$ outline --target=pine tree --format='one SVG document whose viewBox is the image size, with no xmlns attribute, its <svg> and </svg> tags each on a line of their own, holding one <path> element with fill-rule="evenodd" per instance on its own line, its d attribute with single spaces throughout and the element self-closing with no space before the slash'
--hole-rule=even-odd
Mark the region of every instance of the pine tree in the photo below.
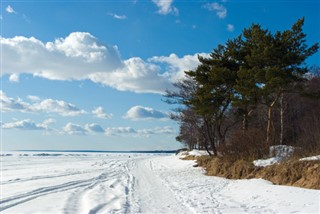
<svg viewBox="0 0 320 214">
<path fill-rule="evenodd" d="M 214 155 L 217 155 L 217 151 L 216 146 L 224 143 L 226 135 L 228 129 L 223 127 L 226 117 L 226 113 L 230 105 L 234 91 L 234 87 L 236 79 L 236 71 L 238 68 L 238 64 L 230 55 L 229 47 L 233 43 L 229 41 L 226 46 L 219 45 L 211 54 L 209 58 L 205 58 L 199 57 L 200 65 L 193 71 L 186 72 L 186 74 L 195 80 L 199 84 L 193 98 L 188 102 L 196 111 L 199 115 L 203 116 L 208 139 L 209 139 L 212 151 Z"/>
</svg>

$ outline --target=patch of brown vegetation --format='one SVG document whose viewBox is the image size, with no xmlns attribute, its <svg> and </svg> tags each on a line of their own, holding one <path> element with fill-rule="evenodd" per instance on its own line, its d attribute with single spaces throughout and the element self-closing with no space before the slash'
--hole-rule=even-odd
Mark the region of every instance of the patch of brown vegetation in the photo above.
<svg viewBox="0 0 320 214">
<path fill-rule="evenodd" d="M 194 155 L 188 155 L 182 158 L 179 159 L 186 160 L 197 160 L 197 157 Z"/>
<path fill-rule="evenodd" d="M 287 185 L 301 187 L 315 189 L 320 189 L 320 161 L 299 161 L 295 160 L 293 161 L 287 161 L 287 162 L 266 167 L 256 171 L 257 172 L 253 175 L 257 178 L 262 178 L 270 181 L 276 184 L 283 185 Z"/>
<path fill-rule="evenodd" d="M 275 184 L 282 185 L 287 185 L 300 187 L 314 189 L 320 189 L 320 161 L 303 161 L 293 160 L 287 161 L 281 164 L 277 164 L 266 167 L 255 167 L 251 162 L 243 160 L 231 160 L 226 158 L 203 156 L 197 158 L 197 165 L 206 168 L 206 174 L 210 176 L 217 176 L 224 177 L 230 179 L 241 179 L 260 178 L 271 181 Z"/>
</svg>

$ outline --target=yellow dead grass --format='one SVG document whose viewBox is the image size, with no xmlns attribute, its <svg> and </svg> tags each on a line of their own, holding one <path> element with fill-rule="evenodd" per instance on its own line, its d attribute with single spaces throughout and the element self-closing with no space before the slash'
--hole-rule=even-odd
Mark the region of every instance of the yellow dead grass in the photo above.
<svg viewBox="0 0 320 214">
<path fill-rule="evenodd" d="M 314 189 L 320 189 L 320 161 L 309 161 L 289 160 L 280 164 L 277 164 L 265 167 L 258 167 L 254 166 L 251 162 L 243 160 L 232 160 L 225 158 L 205 156 L 195 157 L 190 157 L 186 156 L 185 160 L 197 159 L 197 165 L 206 168 L 206 174 L 210 176 L 217 176 L 224 177 L 230 179 L 239 179 L 262 178 L 270 181 L 275 184 L 282 185 L 287 185 L 300 187 Z"/>
</svg>

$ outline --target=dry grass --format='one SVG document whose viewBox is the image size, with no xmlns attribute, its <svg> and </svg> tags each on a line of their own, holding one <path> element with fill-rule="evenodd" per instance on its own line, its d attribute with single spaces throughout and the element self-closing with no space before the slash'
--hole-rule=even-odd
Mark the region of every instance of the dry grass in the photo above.
<svg viewBox="0 0 320 214">
<path fill-rule="evenodd" d="M 226 158 L 212 157 L 206 156 L 197 157 L 197 165 L 206 168 L 206 174 L 210 176 L 218 176 L 227 178 L 232 179 L 238 179 L 261 178 L 271 181 L 275 184 L 295 186 L 300 187 L 314 189 L 320 189 L 320 161 L 306 161 L 290 160 L 285 162 L 281 164 L 272 165 L 267 167 L 256 167 L 250 162 L 243 160 L 231 160 Z"/>
<path fill-rule="evenodd" d="M 256 171 L 257 172 L 253 175 L 257 178 L 262 178 L 270 181 L 276 184 L 283 185 L 287 185 L 301 187 L 315 189 L 320 189 L 320 161 L 300 161 L 294 160 L 292 161 L 288 161 L 282 164 L 278 164 L 266 167 Z"/>
</svg>

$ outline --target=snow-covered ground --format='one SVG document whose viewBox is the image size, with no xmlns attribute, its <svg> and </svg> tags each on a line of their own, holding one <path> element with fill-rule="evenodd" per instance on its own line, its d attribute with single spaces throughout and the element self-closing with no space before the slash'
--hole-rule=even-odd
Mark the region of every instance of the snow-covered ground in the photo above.
<svg viewBox="0 0 320 214">
<path fill-rule="evenodd" d="M 1 213 L 112 213 L 319 213 L 320 191 L 291 187 L 273 185 L 266 181 L 257 179 L 249 180 L 229 180 L 222 178 L 205 176 L 202 169 L 192 167 L 195 161 L 184 161 L 173 155 L 149 154 L 121 154 L 87 153 L 15 153 L 11 155 L 1 157 Z"/>
<path fill-rule="evenodd" d="M 320 160 L 320 155 L 318 155 L 316 156 L 308 157 L 300 159 L 300 161 L 315 161 Z"/>
</svg>

